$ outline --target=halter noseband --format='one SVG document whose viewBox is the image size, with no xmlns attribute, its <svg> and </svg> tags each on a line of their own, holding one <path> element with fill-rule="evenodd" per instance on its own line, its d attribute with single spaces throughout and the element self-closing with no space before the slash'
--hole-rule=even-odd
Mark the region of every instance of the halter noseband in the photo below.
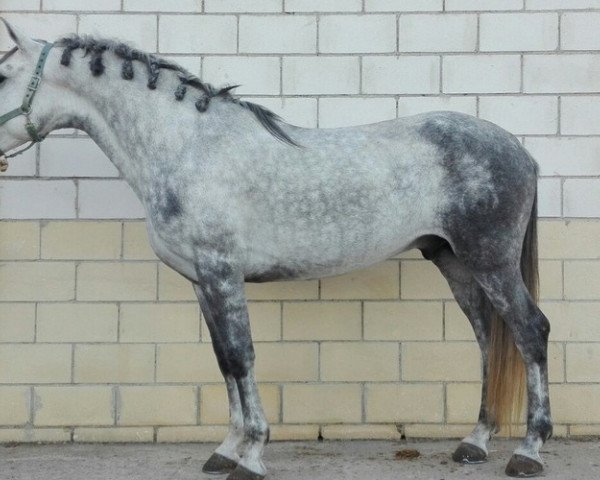
<svg viewBox="0 0 600 480">
<path fill-rule="evenodd" d="M 21 106 L 1 116 L 0 117 L 0 126 L 17 117 L 23 115 L 26 117 L 27 121 L 25 128 L 28 134 L 31 139 L 31 143 L 26 147 L 10 155 L 6 155 L 0 148 L 0 158 L 4 157 L 5 159 L 12 158 L 23 153 L 32 147 L 37 143 L 41 142 L 45 137 L 41 135 L 38 129 L 33 123 L 30 118 L 33 100 L 41 82 L 44 68 L 50 51 L 54 44 L 44 42 L 44 46 L 38 60 L 33 74 L 27 86 L 27 90 L 23 99 Z M 6 169 L 8 165 L 4 159 L 4 164 L 0 164 L 0 168 Z"/>
</svg>

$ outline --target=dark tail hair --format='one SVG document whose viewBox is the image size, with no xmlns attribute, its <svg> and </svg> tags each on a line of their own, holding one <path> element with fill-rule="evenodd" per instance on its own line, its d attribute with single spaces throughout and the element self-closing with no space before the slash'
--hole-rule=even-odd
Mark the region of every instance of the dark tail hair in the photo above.
<svg viewBox="0 0 600 480">
<path fill-rule="evenodd" d="M 507 325 L 492 307 L 490 344 L 488 362 L 488 382 L 486 399 L 488 413 L 495 422 L 498 428 L 504 425 L 509 426 L 509 434 L 512 434 L 512 426 L 518 422 L 522 412 L 526 390 L 525 367 L 521 356 L 516 346 L 511 332 Z M 529 221 L 524 239 L 520 264 L 523 280 L 536 304 L 538 300 L 538 286 L 539 282 L 538 271 L 537 226 L 537 190 L 536 192 Z"/>
</svg>

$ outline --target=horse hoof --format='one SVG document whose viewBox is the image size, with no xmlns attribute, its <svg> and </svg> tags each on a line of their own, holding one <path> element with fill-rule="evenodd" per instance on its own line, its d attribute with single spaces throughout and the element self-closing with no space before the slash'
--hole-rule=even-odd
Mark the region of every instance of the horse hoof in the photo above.
<svg viewBox="0 0 600 480">
<path fill-rule="evenodd" d="M 461 442 L 453 454 L 452 458 L 455 462 L 467 464 L 475 464 L 482 463 L 487 461 L 487 456 L 486 452 L 482 449 L 472 444 L 464 442 Z"/>
<path fill-rule="evenodd" d="M 243 466 L 238 464 L 236 468 L 231 472 L 227 478 L 227 480 L 263 480 L 265 477 L 265 475 L 259 474 L 252 471 Z"/>
<path fill-rule="evenodd" d="M 203 466 L 202 469 L 203 472 L 209 474 L 223 474 L 232 472 L 237 466 L 237 462 L 226 457 L 218 453 L 213 453 Z"/>
<path fill-rule="evenodd" d="M 513 454 L 506 468 L 505 472 L 508 476 L 515 477 L 531 477 L 539 475 L 543 470 L 543 466 L 540 462 L 525 456 L 517 454 Z"/>
</svg>

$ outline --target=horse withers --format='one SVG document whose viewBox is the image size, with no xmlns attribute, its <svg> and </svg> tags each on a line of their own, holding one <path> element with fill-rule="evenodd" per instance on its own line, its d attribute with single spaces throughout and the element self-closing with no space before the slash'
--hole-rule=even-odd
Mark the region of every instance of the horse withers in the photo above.
<svg viewBox="0 0 600 480">
<path fill-rule="evenodd" d="M 490 436 L 515 418 L 527 375 L 527 433 L 505 470 L 511 476 L 535 475 L 543 470 L 539 449 L 552 432 L 548 392 L 547 351 L 549 323 L 536 304 L 537 274 L 536 229 L 537 165 L 515 137 L 494 124 L 460 113 L 435 112 L 350 128 L 306 129 L 286 124 L 267 109 L 232 96 L 230 88 L 217 89 L 171 62 L 114 41 L 74 36 L 47 45 L 33 40 L 6 24 L 16 47 L 0 60 L 0 94 L 3 106 L 22 103 L 22 107 L 0 117 L 0 148 L 7 152 L 28 142 L 40 141 L 53 130 L 66 127 L 84 130 L 109 157 L 144 205 L 150 243 L 160 259 L 192 282 L 211 335 L 214 350 L 227 387 L 230 415 L 230 432 L 203 467 L 206 472 L 229 473 L 229 479 L 262 479 L 266 474 L 261 455 L 270 435 L 254 378 L 254 353 L 243 283 L 316 278 L 343 273 L 378 262 L 411 248 L 417 248 L 440 269 L 473 327 L 483 356 L 483 388 L 478 424 L 453 453 L 455 461 L 469 463 L 485 461 Z"/>
</svg>

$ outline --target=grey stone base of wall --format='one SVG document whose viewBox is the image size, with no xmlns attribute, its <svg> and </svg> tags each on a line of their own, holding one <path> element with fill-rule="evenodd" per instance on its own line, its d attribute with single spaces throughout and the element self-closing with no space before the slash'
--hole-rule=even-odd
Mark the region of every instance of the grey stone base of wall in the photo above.
<svg viewBox="0 0 600 480">
<path fill-rule="evenodd" d="M 504 467 L 517 443 L 513 440 L 494 440 L 491 446 L 489 462 L 478 465 L 459 465 L 452 462 L 450 455 L 457 443 L 453 441 L 366 441 L 278 442 L 267 446 L 264 462 L 269 470 L 268 478 L 280 480 L 390 479 L 440 479 L 451 480 L 504 478 Z M 165 480 L 199 480 L 225 478 L 221 476 L 209 476 L 201 473 L 201 467 L 212 451 L 214 444 L 93 444 L 12 445 L 0 446 L 0 478 L 14 480 Z M 600 441 L 576 441 L 560 439 L 548 441 L 542 452 L 546 466 L 545 479 L 600 479 Z M 396 451 L 409 448 L 419 450 L 420 456 L 416 459 L 396 460 Z"/>
</svg>

